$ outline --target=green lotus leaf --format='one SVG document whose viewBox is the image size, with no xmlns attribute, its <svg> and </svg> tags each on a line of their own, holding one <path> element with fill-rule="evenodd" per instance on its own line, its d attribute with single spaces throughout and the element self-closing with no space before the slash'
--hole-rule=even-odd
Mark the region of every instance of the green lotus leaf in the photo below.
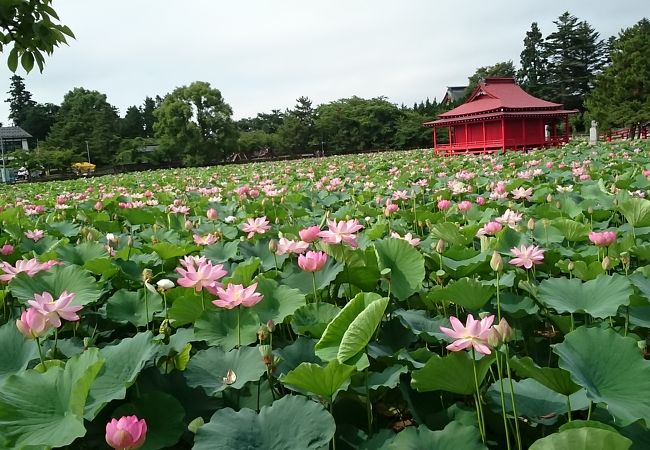
<svg viewBox="0 0 650 450">
<path fill-rule="evenodd" d="M 556 345 L 553 350 L 559 357 L 559 366 L 570 372 L 574 381 L 585 389 L 589 398 L 595 403 L 605 403 L 609 412 L 624 426 L 640 419 L 650 424 L 650 397 L 638 394 L 650 390 L 650 362 L 645 360 L 639 352 L 635 339 L 621 336 L 610 329 L 580 327 L 565 336 L 564 342 Z"/>
<path fill-rule="evenodd" d="M 278 375 L 284 375 L 297 367 L 304 362 L 309 363 L 321 364 L 322 360 L 315 355 L 314 348 L 317 341 L 313 339 L 309 339 L 302 336 L 299 336 L 293 343 L 282 348 L 275 350 L 275 352 L 280 358 L 280 362 L 276 369 L 275 373 Z"/>
<path fill-rule="evenodd" d="M 476 391 L 475 384 L 473 364 L 469 352 L 456 352 L 444 357 L 441 357 L 435 354 L 429 359 L 423 368 L 413 371 L 411 386 L 418 391 L 423 392 L 441 390 L 463 395 L 471 395 Z M 477 369 L 477 376 L 479 384 L 482 382 L 486 375 L 490 366 L 494 360 L 494 356 L 490 355 L 476 361 Z"/>
<path fill-rule="evenodd" d="M 175 327 L 179 327 L 196 321 L 203 313 L 203 299 L 201 294 L 197 294 L 193 289 L 179 288 L 173 288 L 167 294 L 167 299 L 171 306 L 168 311 L 169 317 Z M 207 298 L 205 302 L 207 308 L 213 308 L 213 306 Z"/>
<path fill-rule="evenodd" d="M 75 246 L 66 246 L 58 247 L 56 250 L 60 260 L 70 264 L 75 264 L 81 266 L 90 261 L 95 259 L 108 257 L 108 254 L 104 246 L 97 242 L 85 242 Z"/>
<path fill-rule="evenodd" d="M 186 428 L 184 421 L 185 417 L 185 410 L 175 397 L 163 392 L 155 391 L 138 397 L 133 401 L 122 405 L 113 412 L 112 417 L 118 418 L 124 416 L 135 415 L 140 419 L 144 419 L 147 424 L 147 434 L 143 446 L 138 450 L 158 450 L 173 447 L 179 440 Z"/>
<path fill-rule="evenodd" d="M 570 396 L 569 401 L 566 396 L 551 390 L 535 380 L 530 378 L 519 381 L 513 381 L 513 385 L 518 415 L 528 418 L 531 422 L 546 425 L 551 425 L 557 422 L 560 417 L 567 414 L 568 406 L 570 401 L 571 411 L 586 409 L 589 402 L 582 389 Z M 492 410 L 496 413 L 501 412 L 500 393 L 500 382 L 495 382 L 488 389 L 487 394 L 492 406 Z M 510 384 L 508 379 L 504 378 L 503 390 L 505 398 L 510 400 Z M 505 405 L 507 413 L 512 414 L 512 403 L 508 400 Z"/>
<path fill-rule="evenodd" d="M 398 300 L 405 300 L 411 295 L 419 290 L 425 277 L 424 262 L 424 258 L 421 253 L 408 243 L 401 239 L 390 238 L 377 241 L 374 244 L 380 270 L 390 269 L 390 282 L 391 292 Z"/>
<path fill-rule="evenodd" d="M 309 294 L 313 293 L 313 280 L 312 273 L 304 271 L 294 264 L 288 264 L 286 269 L 282 274 L 282 283 L 305 294 Z M 330 285 L 344 269 L 344 265 L 336 262 L 333 258 L 328 258 L 324 267 L 319 271 L 315 272 L 316 286 L 318 290 L 329 287 Z"/>
<path fill-rule="evenodd" d="M 29 446 L 61 447 L 69 444 L 86 433 L 83 414 L 87 396 L 95 378 L 103 365 L 97 349 L 88 349 L 81 354 L 68 360 L 64 368 L 51 366 L 45 373 L 29 370 L 6 378 L 0 387 L 0 429 L 7 448 L 21 448 Z"/>
<path fill-rule="evenodd" d="M 282 377 L 281 381 L 285 384 L 319 396 L 324 399 L 329 401 L 333 401 L 339 391 L 346 390 L 349 385 L 351 376 L 356 370 L 354 366 L 350 366 L 340 363 L 336 360 L 332 360 L 324 367 L 311 363 L 303 363 Z"/>
<path fill-rule="evenodd" d="M 325 361 L 337 359 L 341 364 L 353 357 L 367 345 L 380 322 L 389 300 L 374 293 L 360 293 L 347 304 L 327 326 L 321 338 L 315 347 L 316 355 Z M 371 308 L 374 303 L 378 304 Z"/>
<path fill-rule="evenodd" d="M 451 422 L 442 430 L 436 431 L 432 431 L 424 425 L 416 427 L 409 427 L 400 432 L 392 439 L 384 443 L 378 450 L 421 450 L 425 449 L 446 450 L 488 450 L 482 443 L 479 432 L 476 427 L 462 425 L 457 422 Z"/>
<path fill-rule="evenodd" d="M 149 292 L 142 289 L 135 291 L 129 291 L 125 289 L 120 289 L 107 300 L 106 307 L 106 314 L 109 319 L 119 323 L 130 323 L 136 326 L 143 326 L 152 321 L 154 313 L 163 311 L 163 301 L 160 295 Z M 144 295 L 147 295 L 147 304 L 145 305 Z"/>
<path fill-rule="evenodd" d="M 237 264 L 228 277 L 224 278 L 223 283 L 225 285 L 229 283 L 234 284 L 239 284 L 247 286 L 251 284 L 253 279 L 261 264 L 261 260 L 257 257 L 254 257 Z"/>
<path fill-rule="evenodd" d="M 581 428 L 571 429 L 559 433 L 555 433 L 538 440 L 531 446 L 529 450 L 628 450 L 632 444 L 632 441 L 616 432 L 599 428 L 585 427 Z"/>
<path fill-rule="evenodd" d="M 18 330 L 14 321 L 11 321 L 0 327 L 0 355 L 3 355 L 0 359 L 0 383 L 7 377 L 15 373 L 20 372 L 27 368 L 28 363 L 37 356 L 37 347 L 34 341 L 26 339 Z"/>
<path fill-rule="evenodd" d="M 582 388 L 572 381 L 570 373 L 560 368 L 538 367 L 530 357 L 519 358 L 513 357 L 510 361 L 511 368 L 521 377 L 526 378 L 531 378 L 535 380 L 550 389 L 565 396 L 571 395 Z"/>
<path fill-rule="evenodd" d="M 228 388 L 242 389 L 246 383 L 259 380 L 266 371 L 266 367 L 262 360 L 262 356 L 257 348 L 249 347 L 242 347 L 225 352 L 219 348 L 214 347 L 197 352 L 191 359 L 183 373 L 189 386 L 202 388 L 209 395 L 215 395 Z M 230 370 L 234 376 L 229 376 Z"/>
<path fill-rule="evenodd" d="M 620 202 L 618 206 L 619 211 L 623 214 L 629 224 L 636 228 L 641 227 L 646 227 L 650 226 L 650 201 L 642 198 L 631 197 Z"/>
<path fill-rule="evenodd" d="M 591 230 L 588 224 L 581 223 L 567 218 L 558 218 L 551 221 L 552 226 L 558 229 L 568 241 L 582 241 L 587 239 L 588 234 Z"/>
<path fill-rule="evenodd" d="M 207 246 L 201 251 L 201 255 L 206 257 L 214 263 L 224 263 L 230 260 L 236 259 L 238 251 L 239 241 L 232 241 L 230 242 L 218 242 L 212 245 Z"/>
<path fill-rule="evenodd" d="M 247 449 L 266 450 L 292 450 L 296 449 L 319 450 L 327 446 L 334 435 L 336 428 L 334 419 L 321 404 L 311 401 L 303 396 L 286 396 L 262 408 L 259 414 L 252 410 L 244 408 L 237 412 L 229 408 L 218 410 L 205 425 L 197 430 L 193 450 L 243 450 Z"/>
<path fill-rule="evenodd" d="M 479 310 L 489 301 L 496 292 L 496 288 L 492 286 L 483 284 L 477 280 L 469 278 L 462 278 L 459 280 L 451 283 L 443 289 L 440 295 L 446 300 L 452 302 L 470 310 Z"/>
<path fill-rule="evenodd" d="M 258 316 L 249 308 L 242 307 L 230 309 L 215 308 L 210 302 L 206 310 L 195 323 L 195 335 L 197 340 L 204 340 L 210 345 L 220 346 L 225 350 L 229 350 L 239 345 L 248 345 L 257 341 L 257 332 L 261 323 Z"/>
<path fill-rule="evenodd" d="M 292 328 L 295 333 L 301 335 L 307 335 L 316 338 L 320 338 L 328 325 L 337 315 L 341 309 L 329 303 L 323 303 L 317 304 L 313 303 L 302 307 L 295 311 L 291 321 Z"/>
<path fill-rule="evenodd" d="M 544 304 L 560 313 L 566 312 L 575 313 L 587 313 L 596 318 L 606 318 L 610 316 L 615 316 L 620 306 L 629 304 L 633 289 L 628 279 L 618 274 L 612 275 L 600 275 L 596 279 L 585 282 L 576 279 L 554 278 L 544 280 L 539 284 L 538 298 Z"/>
<path fill-rule="evenodd" d="M 9 288 L 14 296 L 23 302 L 34 298 L 35 293 L 49 292 L 56 300 L 65 290 L 69 293 L 75 293 L 73 304 L 82 306 L 97 301 L 100 297 L 102 293 L 100 286 L 89 272 L 75 265 L 63 266 L 57 265 L 46 271 L 42 271 L 30 278 L 30 277 L 23 273 L 19 273 L 9 284 Z"/>
<path fill-rule="evenodd" d="M 134 337 L 122 339 L 118 344 L 104 347 L 99 352 L 99 357 L 105 361 L 103 369 L 97 377 L 90 390 L 85 408 L 84 417 L 89 420 L 94 419 L 102 408 L 109 402 L 116 399 L 123 399 L 126 395 L 126 389 L 132 385 L 141 371 L 153 358 L 156 346 L 153 341 L 153 336 L 151 332 L 137 333 Z"/>
<path fill-rule="evenodd" d="M 292 289 L 284 285 L 279 285 L 276 281 L 259 276 L 256 280 L 258 284 L 256 291 L 264 295 L 264 299 L 251 309 L 259 316 L 260 323 L 267 323 L 270 319 L 275 323 L 282 323 L 286 317 L 293 315 L 298 309 L 306 305 L 305 295 L 296 289 Z"/>
</svg>

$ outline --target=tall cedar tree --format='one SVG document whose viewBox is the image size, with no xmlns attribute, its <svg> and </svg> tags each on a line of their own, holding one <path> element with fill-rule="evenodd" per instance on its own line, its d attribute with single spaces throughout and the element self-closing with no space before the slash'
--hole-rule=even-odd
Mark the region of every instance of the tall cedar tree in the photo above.
<svg viewBox="0 0 650 450">
<path fill-rule="evenodd" d="M 536 22 L 532 22 L 530 31 L 526 32 L 526 36 L 524 39 L 524 48 L 520 55 L 520 60 L 521 68 L 517 74 L 518 82 L 523 89 L 532 95 L 543 98 L 546 96 L 546 70 L 547 62 L 545 57 L 543 36 Z"/>
<path fill-rule="evenodd" d="M 633 26 L 622 31 L 612 45 L 611 58 L 612 64 L 608 67 L 596 78 L 594 88 L 587 98 L 586 104 L 590 116 L 599 122 L 601 129 L 628 126 L 638 130 L 638 125 L 650 122 L 650 21 L 646 17 Z"/>
<path fill-rule="evenodd" d="M 9 103 L 9 110 L 10 108 L 9 118 L 12 119 L 14 125 L 22 127 L 25 121 L 28 109 L 36 105 L 36 102 L 32 98 L 32 94 L 26 89 L 23 78 L 18 75 L 13 75 L 11 78 L 10 88 L 7 93 L 10 97 L 5 100 L 5 102 Z"/>
<path fill-rule="evenodd" d="M 555 101 L 563 104 L 565 108 L 584 110 L 583 104 L 585 95 L 590 91 L 594 78 L 601 70 L 606 60 L 606 46 L 603 40 L 599 39 L 599 34 L 586 22 L 580 20 L 566 11 L 554 22 L 558 30 L 548 35 L 544 42 L 545 54 L 548 61 L 547 71 L 549 92 L 548 100 Z"/>
</svg>

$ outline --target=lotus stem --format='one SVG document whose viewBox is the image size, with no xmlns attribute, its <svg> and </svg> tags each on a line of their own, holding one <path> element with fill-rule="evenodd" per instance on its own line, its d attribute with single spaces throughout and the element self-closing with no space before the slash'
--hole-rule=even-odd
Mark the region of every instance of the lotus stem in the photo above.
<svg viewBox="0 0 650 450">
<path fill-rule="evenodd" d="M 314 296 L 315 301 L 317 306 L 319 305 L 319 298 L 317 294 L 315 272 L 311 272 L 312 274 L 312 281 Z"/>
<path fill-rule="evenodd" d="M 368 438 L 372 437 L 373 433 L 372 424 L 373 420 L 372 415 L 372 407 L 370 397 L 369 384 L 368 377 L 369 379 L 368 370 L 366 366 L 365 373 L 365 386 L 367 399 L 366 408 L 367 414 L 368 434 Z"/>
<path fill-rule="evenodd" d="M 500 390 L 500 399 L 501 403 L 502 415 L 504 426 L 504 430 L 506 437 L 506 441 L 508 450 L 512 449 L 511 448 L 510 436 L 507 415 L 506 416 L 505 402 L 503 377 L 503 373 L 502 366 L 500 360 L 500 354 L 496 351 L 496 357 L 497 369 L 499 378 Z"/>
<path fill-rule="evenodd" d="M 509 381 L 511 401 L 515 423 L 516 438 L 517 442 L 517 446 L 518 450 L 522 450 L 522 446 L 520 430 L 515 398 L 514 389 L 509 361 L 509 348 L 507 343 L 505 343 L 504 346 L 507 375 Z"/>
<path fill-rule="evenodd" d="M 145 323 L 146 329 L 148 332 L 149 328 L 149 319 L 148 300 L 148 290 L 145 286 L 144 293 L 145 313 Z"/>
<path fill-rule="evenodd" d="M 39 337 L 35 337 L 35 339 L 37 346 L 38 351 L 40 359 L 44 369 L 46 368 L 45 365 L 45 361 L 42 350 L 41 343 Z"/>
<path fill-rule="evenodd" d="M 481 437 L 483 444 L 486 444 L 486 440 L 485 425 L 480 397 L 480 389 L 478 381 L 477 367 L 476 366 L 475 351 L 472 346 L 472 362 L 476 393 L 475 397 L 475 401 L 477 413 L 477 420 Z"/>
</svg>

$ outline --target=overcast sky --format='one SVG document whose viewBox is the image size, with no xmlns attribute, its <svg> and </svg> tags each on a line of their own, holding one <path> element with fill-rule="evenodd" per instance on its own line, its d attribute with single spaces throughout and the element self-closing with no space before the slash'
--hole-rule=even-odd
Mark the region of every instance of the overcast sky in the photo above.
<svg viewBox="0 0 650 450">
<path fill-rule="evenodd" d="M 219 90 L 233 109 L 235 118 L 255 116 L 259 112 L 293 107 L 298 96 L 308 96 L 315 105 L 355 95 L 367 98 L 383 96 L 398 104 L 443 97 L 447 85 L 463 85 L 476 68 L 511 59 L 518 65 L 524 37 L 534 20 L 538 22 L 544 37 L 555 30 L 553 21 L 566 10 L 589 23 L 606 38 L 635 23 L 648 13 L 648 0 L 537 1 L 521 0 L 472 1 L 466 0 L 332 0 L 316 2 L 305 0 L 251 0 L 229 1 L 199 0 L 54 0 L 53 5 L 63 22 L 72 29 L 77 38 L 49 57 L 42 75 L 37 70 L 26 76 L 26 86 L 37 102 L 61 103 L 66 92 L 76 87 L 98 90 L 123 114 L 128 106 L 141 104 L 146 96 L 164 95 L 175 88 L 197 80 L 206 81 Z M 11 73 L 6 69 L 6 52 L 0 67 L 0 90 L 8 92 Z M 0 121 L 7 125 L 8 104 L 0 101 Z"/>
</svg>

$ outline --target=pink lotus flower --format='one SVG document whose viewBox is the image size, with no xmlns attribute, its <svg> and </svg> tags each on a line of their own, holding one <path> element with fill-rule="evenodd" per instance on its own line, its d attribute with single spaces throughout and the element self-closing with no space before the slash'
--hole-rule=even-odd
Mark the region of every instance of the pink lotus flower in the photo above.
<svg viewBox="0 0 650 450">
<path fill-rule="evenodd" d="M 19 260 L 15 262 L 15 267 L 6 262 L 0 262 L 0 269 L 6 273 L 0 275 L 0 281 L 10 282 L 17 274 L 22 272 L 26 273 L 29 277 L 33 277 L 37 273 L 41 271 L 48 270 L 59 262 L 55 260 L 51 260 L 41 264 L 35 257 L 29 260 Z"/>
<path fill-rule="evenodd" d="M 134 415 L 132 416 L 122 416 L 119 420 L 114 418 L 106 424 L 106 431 L 105 438 L 108 445 L 116 450 L 134 450 L 140 448 L 143 444 L 145 440 L 147 431 L 147 425 L 145 419 L 139 419 Z"/>
<path fill-rule="evenodd" d="M 45 317 L 49 324 L 57 328 L 61 326 L 61 319 L 72 321 L 76 321 L 80 319 L 76 313 L 83 308 L 79 305 L 70 305 L 76 294 L 63 291 L 59 298 L 55 300 L 49 292 L 44 292 L 41 294 L 34 294 L 34 300 L 28 300 L 28 304 Z"/>
<path fill-rule="evenodd" d="M 418 245 L 422 241 L 418 238 L 413 237 L 412 233 L 407 233 L 403 236 L 396 232 L 391 232 L 391 237 L 404 240 L 414 247 Z"/>
<path fill-rule="evenodd" d="M 198 294 L 203 288 L 214 287 L 217 285 L 217 281 L 228 274 L 223 268 L 222 264 L 213 265 L 212 262 L 207 260 L 206 257 L 187 256 L 180 260 L 180 264 L 185 268 L 176 267 L 176 271 L 182 276 L 176 281 L 180 286 L 187 287 L 193 287 Z"/>
<path fill-rule="evenodd" d="M 216 209 L 212 208 L 209 208 L 206 213 L 206 217 L 211 220 L 216 220 L 218 217 L 218 213 Z"/>
<path fill-rule="evenodd" d="M 277 245 L 277 255 L 282 255 L 288 253 L 297 254 L 301 254 L 305 252 L 309 248 L 309 244 L 307 242 L 299 241 L 289 240 L 283 237 L 279 241 Z"/>
<path fill-rule="evenodd" d="M 5 255 L 9 255 L 14 252 L 14 247 L 10 244 L 4 244 L 0 249 L 0 254 Z"/>
<path fill-rule="evenodd" d="M 437 207 L 442 211 L 448 210 L 452 205 L 452 203 L 450 200 L 444 199 L 443 200 L 439 200 L 437 203 Z"/>
<path fill-rule="evenodd" d="M 16 319 L 16 326 L 22 335 L 29 339 L 34 339 L 43 335 L 49 327 L 49 323 L 46 317 L 34 308 L 29 308 L 22 312 L 20 319 Z"/>
<path fill-rule="evenodd" d="M 522 199 L 531 200 L 532 198 L 533 189 L 531 188 L 524 189 L 523 187 L 518 187 L 520 188 L 517 188 L 512 191 L 513 199 Z"/>
<path fill-rule="evenodd" d="M 521 213 L 517 213 L 508 208 L 502 216 L 495 219 L 498 222 L 503 225 L 506 225 L 512 229 L 516 228 L 517 224 L 521 221 L 523 217 Z"/>
<path fill-rule="evenodd" d="M 323 268 L 326 263 L 328 258 L 326 253 L 320 251 L 318 252 L 310 251 L 303 255 L 298 256 L 298 264 L 301 269 L 307 272 L 315 272 L 319 271 Z"/>
<path fill-rule="evenodd" d="M 270 229 L 269 222 L 265 216 L 258 218 L 251 218 L 247 219 L 247 222 L 242 225 L 242 230 L 248 234 L 246 239 L 250 239 L 256 234 L 263 234 Z"/>
<path fill-rule="evenodd" d="M 390 197 L 388 200 L 387 198 L 386 204 L 384 210 L 384 215 L 387 217 L 391 215 L 393 213 L 399 210 L 399 206 L 391 201 Z"/>
<path fill-rule="evenodd" d="M 475 199 L 476 203 L 481 206 L 485 204 L 486 200 L 482 197 L 480 196 Z"/>
<path fill-rule="evenodd" d="M 487 355 L 492 354 L 487 342 L 491 332 L 491 327 L 495 317 L 493 314 L 480 320 L 475 320 L 471 314 L 468 314 L 465 327 L 454 315 L 449 318 L 453 329 L 442 327 L 439 328 L 444 334 L 456 340 L 445 348 L 451 351 L 459 351 L 472 347 L 478 352 Z"/>
<path fill-rule="evenodd" d="M 343 242 L 354 248 L 358 246 L 355 233 L 363 228 L 356 219 L 351 220 L 336 222 L 336 220 L 327 220 L 328 230 L 322 231 L 318 234 L 327 244 L 338 244 Z"/>
<path fill-rule="evenodd" d="M 603 232 L 590 232 L 588 236 L 590 241 L 597 246 L 606 247 L 610 245 L 616 241 L 617 237 L 616 232 L 612 231 L 605 231 Z"/>
<path fill-rule="evenodd" d="M 94 205 L 94 209 L 97 211 L 101 211 L 104 207 L 103 203 L 101 201 L 97 201 Z"/>
<path fill-rule="evenodd" d="M 518 248 L 514 246 L 511 251 L 515 258 L 511 259 L 509 263 L 516 266 L 528 269 L 532 268 L 535 265 L 541 264 L 544 259 L 544 250 L 534 245 L 526 246 L 523 245 Z"/>
<path fill-rule="evenodd" d="M 247 288 L 242 285 L 228 284 L 225 290 L 221 287 L 216 287 L 216 294 L 219 298 L 211 302 L 215 305 L 215 306 L 228 309 L 232 309 L 240 305 L 247 307 L 251 307 L 257 304 L 263 299 L 263 295 L 255 292 L 258 283 L 254 283 Z"/>
<path fill-rule="evenodd" d="M 476 236 L 493 235 L 501 231 L 503 227 L 502 227 L 501 223 L 494 221 L 486 223 L 482 228 L 480 228 L 476 234 Z"/>
<path fill-rule="evenodd" d="M 29 230 L 24 233 L 27 238 L 32 240 L 36 242 L 44 237 L 44 232 L 45 231 L 36 229 L 34 230 Z"/>
<path fill-rule="evenodd" d="M 217 236 L 213 234 L 208 234 L 204 236 L 198 235 L 199 234 L 194 234 L 193 236 L 193 240 L 195 244 L 200 245 L 211 245 L 217 242 L 218 240 Z"/>
<path fill-rule="evenodd" d="M 458 204 L 458 208 L 461 213 L 466 213 L 471 209 L 473 205 L 472 202 L 465 200 L 463 201 L 462 201 Z"/>
<path fill-rule="evenodd" d="M 318 239 L 320 231 L 320 226 L 314 225 L 307 228 L 303 229 L 299 231 L 299 236 L 302 241 L 309 243 L 313 242 Z"/>
</svg>

